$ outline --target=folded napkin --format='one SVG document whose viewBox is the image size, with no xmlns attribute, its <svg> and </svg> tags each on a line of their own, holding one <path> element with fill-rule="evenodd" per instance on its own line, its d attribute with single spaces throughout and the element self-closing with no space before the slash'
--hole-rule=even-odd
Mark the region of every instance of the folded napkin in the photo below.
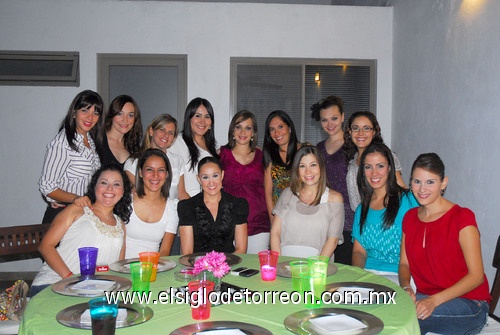
<svg viewBox="0 0 500 335">
<path fill-rule="evenodd" d="M 103 292 L 109 290 L 110 290 L 114 287 L 116 283 L 115 281 L 103 280 L 92 280 L 88 279 L 90 280 L 84 280 L 80 282 L 79 282 L 72 286 L 72 290 L 77 291 L 86 292 L 84 293 L 95 292 Z"/>
<path fill-rule="evenodd" d="M 327 334 L 334 334 L 339 333 L 346 334 L 349 332 L 353 332 L 367 327 L 364 323 L 354 318 L 344 314 L 335 314 L 321 317 L 313 318 L 309 320 L 312 324 L 323 332 Z"/>
<path fill-rule="evenodd" d="M 368 303 L 370 302 L 370 293 L 376 291 L 372 288 L 371 288 L 351 286 L 352 287 L 339 287 L 336 291 L 340 293 L 346 300 L 344 303 L 360 303 L 364 301 Z M 360 299 L 361 301 L 357 300 Z"/>
<path fill-rule="evenodd" d="M 195 334 L 204 335 L 243 335 L 247 334 L 243 332 L 239 329 L 219 329 L 217 330 L 208 330 L 195 333 Z"/>
<path fill-rule="evenodd" d="M 80 324 L 83 326 L 91 326 L 91 320 L 90 309 L 86 309 L 82 314 L 80 318 Z M 124 322 L 126 319 L 128 314 L 126 308 L 119 308 L 116 320 L 117 325 Z"/>
</svg>

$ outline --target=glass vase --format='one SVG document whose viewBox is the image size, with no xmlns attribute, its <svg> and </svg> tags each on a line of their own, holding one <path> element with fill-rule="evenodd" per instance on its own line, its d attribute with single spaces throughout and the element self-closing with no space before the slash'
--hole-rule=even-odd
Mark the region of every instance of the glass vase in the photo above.
<svg viewBox="0 0 500 335">
<path fill-rule="evenodd" d="M 215 282 L 214 283 L 214 291 L 220 291 L 221 289 L 221 278 L 218 278 L 213 275 L 213 273 L 207 270 L 200 272 L 198 276 L 198 280 L 202 280 Z"/>
</svg>

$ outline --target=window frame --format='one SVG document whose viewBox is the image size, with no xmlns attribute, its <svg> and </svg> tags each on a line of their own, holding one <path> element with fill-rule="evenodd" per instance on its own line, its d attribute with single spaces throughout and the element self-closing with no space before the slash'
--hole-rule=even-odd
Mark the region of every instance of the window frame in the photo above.
<svg viewBox="0 0 500 335">
<path fill-rule="evenodd" d="M 23 73 L 7 75 L 0 73 L 0 85 L 9 86 L 74 86 L 78 87 L 80 85 L 79 66 L 79 52 L 73 51 L 62 52 L 42 51 L 0 51 L 0 63 L 3 61 L 24 61 L 28 62 L 39 61 L 59 61 L 63 62 L 72 61 L 71 73 L 63 76 L 59 75 L 37 75 L 35 71 L 30 74 Z"/>
<path fill-rule="evenodd" d="M 374 59 L 325 59 L 303 58 L 280 58 L 258 57 L 231 57 L 230 62 L 230 105 L 229 122 L 237 112 L 237 69 L 238 65 L 262 65 L 281 66 L 285 65 L 292 66 L 301 66 L 302 70 L 301 117 L 300 128 L 296 127 L 297 134 L 300 142 L 305 142 L 305 121 L 306 115 L 309 111 L 310 106 L 306 106 L 306 80 L 305 76 L 306 70 L 306 66 L 366 66 L 370 68 L 370 86 L 369 111 L 376 115 L 377 80 L 376 76 L 377 70 L 377 61 Z M 344 122 L 347 123 L 347 117 Z"/>
</svg>

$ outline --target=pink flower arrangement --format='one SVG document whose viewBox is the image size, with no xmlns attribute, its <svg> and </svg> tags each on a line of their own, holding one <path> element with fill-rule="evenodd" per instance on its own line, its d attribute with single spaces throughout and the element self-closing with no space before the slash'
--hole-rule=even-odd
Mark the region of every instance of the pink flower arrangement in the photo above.
<svg viewBox="0 0 500 335">
<path fill-rule="evenodd" d="M 214 277 L 219 278 L 223 277 L 230 271 L 230 267 L 227 263 L 225 254 L 220 252 L 213 251 L 208 253 L 204 256 L 200 257 L 195 261 L 194 265 L 193 274 L 197 275 L 203 271 L 208 271 L 213 273 Z"/>
</svg>

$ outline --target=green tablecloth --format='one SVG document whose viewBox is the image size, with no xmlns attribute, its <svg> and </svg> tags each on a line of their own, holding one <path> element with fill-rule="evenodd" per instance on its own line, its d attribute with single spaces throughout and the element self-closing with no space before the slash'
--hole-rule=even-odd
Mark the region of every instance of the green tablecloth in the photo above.
<svg viewBox="0 0 500 335">
<path fill-rule="evenodd" d="M 384 278 L 354 267 L 337 264 L 339 272 L 327 278 L 327 283 L 351 281 L 362 281 L 385 285 L 396 290 L 395 304 L 357 305 L 329 305 L 323 307 L 348 308 L 371 313 L 384 321 L 384 328 L 381 334 L 420 334 L 414 304 L 406 293 L 392 282 Z M 60 295 L 47 288 L 34 297 L 28 304 L 20 327 L 19 334 L 31 335 L 48 334 L 52 335 L 59 334 L 91 334 L 90 330 L 75 329 L 60 325 L 56 319 L 56 314 L 64 308 L 91 300 L 88 298 L 72 297 Z M 232 303 L 213 307 L 209 321 L 236 321 L 256 324 L 269 330 L 275 335 L 286 334 L 293 334 L 284 327 L 283 322 L 288 315 L 306 309 L 302 304 L 238 304 Z M 149 304 L 155 314 L 152 319 L 142 324 L 130 327 L 117 329 L 116 335 L 135 334 L 168 334 L 174 329 L 197 322 L 192 319 L 189 305 L 167 304 Z M 234 276 L 228 274 L 223 281 L 246 288 L 253 291 L 292 291 L 291 279 L 279 277 L 274 281 L 270 282 L 262 281 L 259 274 L 249 278 Z M 151 283 L 151 290 L 155 295 L 160 291 L 184 285 L 174 280 L 174 272 L 183 266 L 178 264 L 176 268 L 158 274 L 156 282 Z M 257 255 L 240 255 L 244 261 L 232 268 L 243 266 L 258 269 L 259 264 Z M 105 274 L 129 277 L 129 275 L 111 271 Z M 178 262 L 179 255 L 166 258 Z M 291 257 L 280 257 L 279 261 L 291 260 Z"/>
</svg>

